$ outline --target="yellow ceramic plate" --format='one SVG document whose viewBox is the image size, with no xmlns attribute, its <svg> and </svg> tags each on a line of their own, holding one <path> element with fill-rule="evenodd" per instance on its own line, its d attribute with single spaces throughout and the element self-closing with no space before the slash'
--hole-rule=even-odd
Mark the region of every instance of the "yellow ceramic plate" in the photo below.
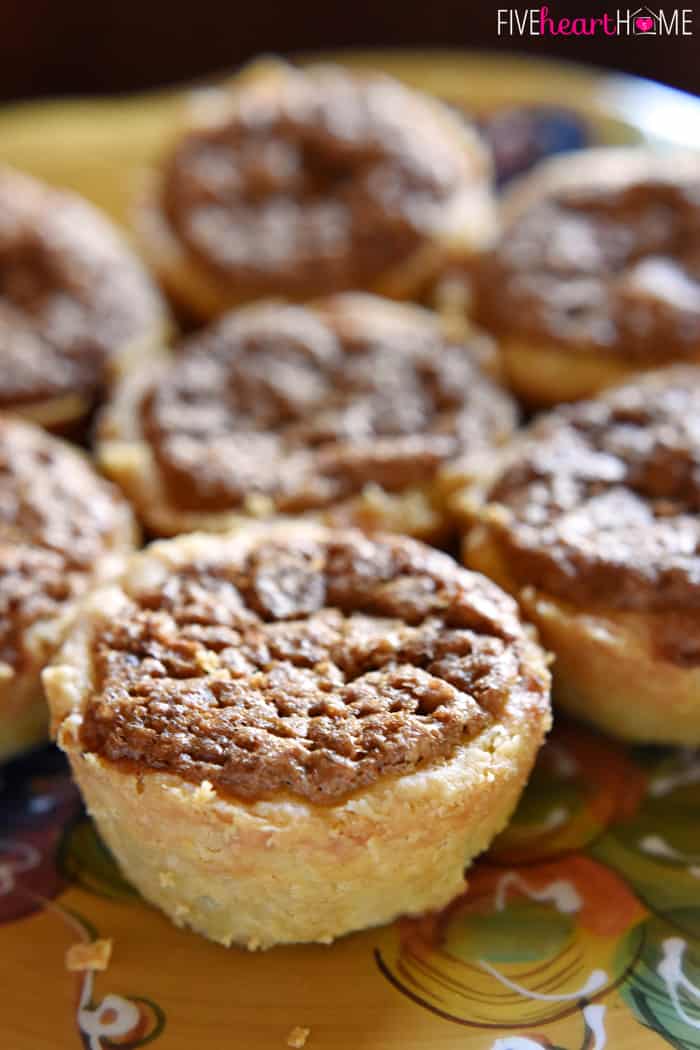
<svg viewBox="0 0 700 1050">
<path fill-rule="evenodd" d="M 700 147 L 700 102 L 685 94 L 638 78 L 600 73 L 576 65 L 511 56 L 444 52 L 401 52 L 345 53 L 335 57 L 354 67 L 382 69 L 413 84 L 480 113 L 515 103 L 567 107 L 582 114 L 590 124 L 595 139 L 605 144 L 644 139 L 662 144 Z M 169 90 L 113 100 L 61 101 L 19 104 L 0 112 L 0 162 L 10 163 L 59 185 L 76 189 L 126 225 L 145 168 L 157 157 L 175 127 L 206 90 L 206 85 L 186 90 Z"/>
<path fill-rule="evenodd" d="M 154 1050 L 265 1050 L 283 1047 L 293 1027 L 309 1028 L 308 1050 L 647 1050 L 700 1048 L 700 756 L 667 751 L 629 751 L 576 726 L 560 724 L 547 744 L 512 826 L 470 874 L 470 891 L 441 914 L 347 937 L 334 945 L 277 949 L 257 954 L 217 946 L 173 926 L 125 883 L 80 809 L 75 790 L 50 750 L 10 769 L 0 814 L 3 826 L 0 848 L 0 1045 L 5 1050 L 105 1050 L 154 1044 Z M 95 938 L 113 939 L 113 958 L 105 972 L 68 973 L 64 961 L 68 946 Z"/>
<path fill-rule="evenodd" d="M 578 727 L 560 723 L 545 749 L 513 825 L 470 875 L 470 891 L 442 914 L 348 937 L 332 947 L 287 948 L 256 955 L 220 948 L 170 925 L 125 883 L 86 820 L 58 755 L 51 749 L 0 771 L 0 1045 L 3 1050 L 106 1050 L 154 1045 L 154 1050 L 260 1050 L 284 1047 L 293 1028 L 309 1029 L 308 1050 L 631 1050 L 700 1049 L 700 757 L 686 752 L 625 749 Z M 685 96 L 638 81 L 557 65 L 476 56 L 376 55 L 349 58 L 350 62 L 384 68 L 480 113 L 514 102 L 565 105 L 583 114 L 598 141 L 649 139 L 670 144 L 700 133 L 699 104 Z M 0 158 L 58 184 L 75 187 L 125 223 L 145 165 L 158 153 L 183 108 L 196 102 L 196 93 L 169 92 L 129 100 L 21 105 L 0 115 Z M 112 960 L 105 972 L 68 973 L 64 960 L 68 946 L 98 937 L 113 940 Z"/>
</svg>

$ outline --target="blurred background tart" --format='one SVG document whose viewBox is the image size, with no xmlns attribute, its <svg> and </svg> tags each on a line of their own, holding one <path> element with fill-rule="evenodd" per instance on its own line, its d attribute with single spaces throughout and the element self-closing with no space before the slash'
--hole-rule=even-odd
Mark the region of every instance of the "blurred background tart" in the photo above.
<svg viewBox="0 0 700 1050">
<path fill-rule="evenodd" d="M 660 151 L 631 147 L 582 151 L 547 161 L 517 182 L 507 193 L 503 207 L 504 228 L 499 244 L 476 261 L 471 271 L 471 308 L 474 318 L 497 338 L 501 351 L 504 374 L 513 391 L 531 407 L 544 407 L 589 396 L 640 371 L 681 362 L 700 362 L 700 153 Z"/>
<path fill-rule="evenodd" d="M 59 191 L 15 170 L 0 168 L 0 408 L 20 414 L 51 429 L 75 431 L 85 421 L 114 376 L 150 350 L 164 337 L 167 327 L 165 305 L 145 269 L 112 224 L 91 205 L 74 194 Z"/>
<path fill-rule="evenodd" d="M 634 742 L 699 745 L 700 737 L 700 367 L 678 366 L 641 376 L 594 399 L 561 408 L 540 418 L 507 455 L 504 470 L 479 502 L 471 494 L 457 504 L 470 528 L 465 545 L 466 563 L 490 576 L 519 599 L 524 615 L 537 625 L 543 643 L 554 655 L 554 697 L 560 707 L 614 735 Z"/>
<path fill-rule="evenodd" d="M 0 760 L 48 736 L 46 707 L 40 682 L 40 672 L 57 649 L 74 612 L 76 603 L 91 585 L 121 567 L 121 555 L 133 548 L 137 532 L 129 507 L 115 488 L 96 474 L 84 454 L 37 427 L 19 419 L 0 414 Z"/>
<path fill-rule="evenodd" d="M 417 298 L 452 257 L 463 258 L 491 241 L 497 231 L 490 156 L 474 127 L 436 99 L 428 97 L 383 74 L 348 70 L 334 64 L 301 69 L 270 60 L 257 62 L 232 82 L 204 94 L 193 109 L 191 125 L 180 131 L 153 175 L 137 220 L 143 250 L 172 296 L 194 316 L 206 320 L 249 300 L 279 295 L 298 300 L 349 290 L 366 290 L 398 299 Z"/>
<path fill-rule="evenodd" d="M 222 532 L 249 516 L 313 514 L 331 522 L 387 529 L 431 539 L 444 538 L 451 528 L 446 502 L 450 492 L 484 476 L 495 450 L 509 439 L 517 420 L 514 402 L 485 371 L 494 362 L 491 341 L 477 332 L 452 333 L 441 317 L 416 305 L 400 304 L 366 294 L 346 293 L 303 306 L 269 302 L 243 307 L 189 338 L 172 360 L 134 371 L 118 386 L 100 420 L 97 453 L 102 469 L 123 488 L 150 531 L 164 536 L 197 529 Z"/>
</svg>

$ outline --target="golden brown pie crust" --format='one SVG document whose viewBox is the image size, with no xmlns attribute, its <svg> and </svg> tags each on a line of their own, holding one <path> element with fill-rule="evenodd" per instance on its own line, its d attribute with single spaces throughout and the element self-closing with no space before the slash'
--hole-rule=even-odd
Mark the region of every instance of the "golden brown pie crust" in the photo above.
<svg viewBox="0 0 700 1050">
<path fill-rule="evenodd" d="M 374 536 L 299 523 L 249 526 L 227 536 L 191 535 L 156 544 L 133 558 L 119 583 L 95 592 L 44 680 L 57 736 L 101 833 L 134 884 L 178 923 L 191 926 L 217 941 L 259 947 L 294 941 L 328 941 L 348 931 L 443 905 L 464 886 L 464 866 L 504 826 L 517 800 L 549 724 L 549 678 L 543 653 L 520 622 L 515 604 L 487 580 L 460 569 L 449 557 L 406 538 Z"/>
</svg>

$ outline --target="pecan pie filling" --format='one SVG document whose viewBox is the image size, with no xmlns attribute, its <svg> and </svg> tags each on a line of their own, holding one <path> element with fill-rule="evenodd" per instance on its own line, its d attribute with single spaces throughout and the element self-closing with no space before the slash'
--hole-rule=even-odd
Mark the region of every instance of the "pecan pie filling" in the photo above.
<svg viewBox="0 0 700 1050">
<path fill-rule="evenodd" d="M 471 346 L 449 340 L 429 313 L 377 310 L 375 301 L 345 295 L 312 309 L 274 304 L 238 312 L 189 342 L 177 360 L 158 376 L 143 400 L 142 426 L 173 503 L 182 508 L 218 510 L 245 506 L 252 496 L 264 497 L 281 512 L 299 512 L 324 507 L 360 492 L 370 482 L 392 492 L 430 483 L 443 465 L 464 455 L 483 453 L 506 440 L 516 423 L 513 401 L 480 371 L 477 338 Z"/>
<path fill-rule="evenodd" d="M 486 173 L 472 170 L 483 162 L 468 157 L 458 130 L 444 127 L 427 100 L 388 78 L 377 75 L 356 76 L 334 68 L 321 68 L 307 74 L 289 70 L 280 85 L 244 88 L 231 114 L 215 125 L 193 129 L 178 143 L 166 165 L 161 192 L 162 207 L 173 231 L 198 261 L 242 289 L 249 285 L 257 295 L 283 293 L 296 297 L 370 286 L 373 280 L 405 259 L 429 236 L 440 229 L 445 213 L 469 181 Z"/>
<path fill-rule="evenodd" d="M 622 189 L 569 189 L 535 204 L 507 229 L 498 247 L 486 255 L 475 269 L 476 317 L 490 330 L 519 339 L 553 343 L 573 350 L 613 352 L 640 364 L 677 359 L 696 359 L 700 354 L 700 181 L 683 182 L 659 181 L 639 182 Z"/>
<path fill-rule="evenodd" d="M 85 591 L 93 574 L 95 562 L 111 547 L 116 533 L 125 528 L 125 508 L 109 485 L 95 476 L 81 456 L 40 430 L 15 420 L 0 419 L 0 662 L 20 672 L 28 657 L 25 647 L 26 634 L 37 622 L 57 616 L 65 604 Z"/>
<path fill-rule="evenodd" d="M 84 749 L 138 769 L 171 772 L 193 782 L 208 781 L 222 793 L 253 800 L 282 790 L 318 803 L 331 803 L 389 774 L 406 773 L 447 758 L 496 719 L 518 686 L 534 687 L 522 665 L 531 646 L 517 618 L 515 603 L 487 580 L 458 567 L 448 556 L 398 536 L 370 539 L 352 531 L 320 530 L 279 538 L 266 534 L 232 548 L 231 541 L 212 538 L 212 556 L 172 568 L 161 583 L 124 584 L 128 600 L 121 611 L 98 624 L 91 640 L 94 680 L 81 728 Z"/>
<path fill-rule="evenodd" d="M 680 366 L 650 374 L 589 402 L 561 408 L 534 425 L 529 438 L 488 496 L 488 502 L 501 506 L 489 520 L 489 527 L 496 532 L 512 575 L 517 581 L 574 603 L 624 610 L 683 611 L 695 618 L 695 634 L 700 606 L 700 368 Z"/>
</svg>

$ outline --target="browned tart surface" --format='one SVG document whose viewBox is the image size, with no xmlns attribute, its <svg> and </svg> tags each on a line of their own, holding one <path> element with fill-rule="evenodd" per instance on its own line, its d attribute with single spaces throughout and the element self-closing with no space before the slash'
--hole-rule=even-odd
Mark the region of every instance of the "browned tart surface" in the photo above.
<svg viewBox="0 0 700 1050">
<path fill-rule="evenodd" d="M 107 223 L 90 205 L 73 195 L 52 189 L 26 177 L 0 168 L 0 407 L 10 407 L 75 393 L 92 398 L 104 382 L 105 363 L 111 354 L 132 341 L 150 334 L 162 317 L 162 306 L 144 271 Z"/>
<path fill-rule="evenodd" d="M 498 247 L 485 256 L 475 275 L 477 319 L 491 330 L 527 342 L 548 343 L 574 350 L 614 352 L 639 363 L 695 358 L 700 354 L 700 182 L 648 181 L 617 189 L 570 189 L 533 205 L 505 232 Z"/>
<path fill-rule="evenodd" d="M 482 373 L 477 362 L 478 339 L 470 346 L 446 338 L 432 315 L 361 296 L 338 296 L 312 309 L 270 303 L 238 312 L 190 340 L 177 360 L 157 376 L 143 400 L 142 425 L 173 503 L 180 508 L 216 510 L 240 507 L 252 495 L 265 496 L 283 513 L 326 507 L 358 492 L 371 481 L 391 492 L 431 482 L 442 465 L 468 454 L 477 454 L 505 441 L 516 423 L 512 400 Z"/>
<path fill-rule="evenodd" d="M 700 368 L 679 366 L 650 374 L 591 401 L 559 409 L 535 423 L 530 436 L 487 498 L 507 511 L 492 522 L 515 580 L 579 604 L 631 610 L 700 610 Z"/>
<path fill-rule="evenodd" d="M 289 69 L 279 86 L 241 88 L 231 115 L 214 126 L 194 129 L 181 139 L 165 166 L 160 202 L 172 230 L 197 260 L 242 290 L 249 286 L 256 295 L 282 293 L 296 297 L 371 286 L 373 280 L 408 257 L 441 223 L 445 210 L 471 179 L 483 177 L 454 128 L 444 128 L 426 99 L 384 76 L 356 76 L 330 66 L 307 74 Z"/>
<path fill-rule="evenodd" d="M 545 703 L 547 685 L 542 671 L 532 670 L 532 645 L 518 619 L 514 602 L 486 579 L 458 567 L 451 558 L 414 541 L 397 537 L 365 537 L 356 531 L 288 528 L 283 535 L 257 528 L 252 539 L 211 539 L 211 556 L 183 563 L 158 584 L 126 584 L 129 599 L 122 611 L 98 624 L 90 641 L 95 679 L 86 707 L 81 732 L 84 749 L 137 769 L 169 771 L 196 783 L 206 779 L 221 791 L 250 800 L 284 790 L 318 803 L 331 803 L 389 773 L 406 773 L 446 758 L 495 720 L 514 692 L 535 694 Z"/>
<path fill-rule="evenodd" d="M 39 429 L 21 422 L 0 417 L 0 661 L 21 672 L 28 655 L 25 649 L 26 632 L 40 621 L 53 618 L 67 602 L 85 590 L 100 558 L 113 543 L 116 535 L 128 530 L 129 514 L 113 487 L 97 477 L 81 455 Z"/>
</svg>

